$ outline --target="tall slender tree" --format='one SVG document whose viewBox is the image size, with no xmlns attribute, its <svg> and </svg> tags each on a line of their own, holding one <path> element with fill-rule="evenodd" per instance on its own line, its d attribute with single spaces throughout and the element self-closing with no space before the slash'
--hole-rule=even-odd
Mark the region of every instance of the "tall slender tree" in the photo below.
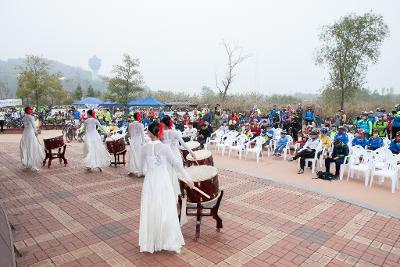
<svg viewBox="0 0 400 267">
<path fill-rule="evenodd" d="M 78 84 L 73 94 L 73 98 L 76 100 L 81 100 L 83 96 L 83 92 L 82 88 L 80 84 Z"/>
<path fill-rule="evenodd" d="M 143 91 L 143 80 L 141 75 L 138 69 L 140 65 L 139 60 L 134 58 L 127 54 L 124 54 L 123 57 L 122 64 L 113 66 L 113 72 L 114 76 L 108 80 L 108 92 L 107 96 L 112 100 L 127 104 L 129 100 L 133 97 L 138 93 Z"/>
<path fill-rule="evenodd" d="M 329 82 L 323 90 L 323 97 L 330 103 L 340 103 L 340 109 L 344 109 L 345 100 L 350 100 L 356 92 L 360 90 L 365 83 L 365 78 L 368 68 L 369 63 L 376 64 L 380 56 L 380 48 L 385 38 L 389 34 L 388 26 L 385 24 L 382 16 L 371 13 L 367 13 L 360 16 L 353 14 L 348 15 L 331 25 L 325 26 L 320 36 L 322 45 L 317 52 L 316 65 L 326 65 L 329 70 Z"/>
<path fill-rule="evenodd" d="M 32 55 L 28 55 L 25 59 L 23 65 L 17 67 L 20 71 L 18 78 L 18 83 L 17 96 L 23 99 L 33 101 L 38 109 L 41 103 L 49 103 L 48 98 L 56 92 L 58 93 L 64 90 L 61 84 L 60 79 L 61 75 L 59 73 L 51 74 L 49 72 L 49 62 L 45 59 L 38 56 Z"/>
<path fill-rule="evenodd" d="M 228 91 L 230 89 L 234 79 L 237 75 L 236 70 L 239 64 L 249 57 L 249 55 L 242 55 L 242 48 L 238 46 L 233 46 L 224 40 L 223 45 L 228 58 L 227 66 L 227 70 L 224 78 L 219 82 L 216 74 L 215 76 L 216 82 L 216 86 L 219 91 L 223 104 L 226 99 Z"/>
</svg>

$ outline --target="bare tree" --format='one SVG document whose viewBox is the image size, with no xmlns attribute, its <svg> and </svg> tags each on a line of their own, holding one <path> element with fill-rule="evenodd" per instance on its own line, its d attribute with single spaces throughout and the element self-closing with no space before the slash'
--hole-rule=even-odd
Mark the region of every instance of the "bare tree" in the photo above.
<svg viewBox="0 0 400 267">
<path fill-rule="evenodd" d="M 237 76 L 236 70 L 238 65 L 241 63 L 251 55 L 244 55 L 242 54 L 243 50 L 242 47 L 237 46 L 233 46 L 227 42 L 223 40 L 223 45 L 228 56 L 227 71 L 224 78 L 220 81 L 218 81 L 217 74 L 215 74 L 216 86 L 222 98 L 222 102 L 224 103 L 225 102 L 228 91 L 230 88 L 234 78 Z"/>
</svg>

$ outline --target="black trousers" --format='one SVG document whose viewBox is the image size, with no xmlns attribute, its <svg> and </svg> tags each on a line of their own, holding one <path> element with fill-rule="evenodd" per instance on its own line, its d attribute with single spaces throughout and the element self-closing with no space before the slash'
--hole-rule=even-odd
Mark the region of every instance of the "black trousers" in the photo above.
<svg viewBox="0 0 400 267">
<path fill-rule="evenodd" d="M 344 162 L 344 158 L 340 158 L 336 160 L 330 157 L 329 157 L 325 159 L 325 162 L 326 172 L 330 172 L 330 164 L 331 162 L 335 162 L 335 168 L 336 166 L 335 175 L 338 176 L 339 176 L 340 172 L 341 163 L 342 165 Z"/>
<path fill-rule="evenodd" d="M 315 154 L 315 150 L 303 150 L 297 154 L 293 159 L 296 160 L 299 158 L 300 158 L 300 168 L 304 170 L 305 164 L 305 160 L 308 158 L 314 158 Z"/>
<path fill-rule="evenodd" d="M 0 131 L 2 134 L 4 125 L 4 120 L 0 120 Z"/>
</svg>

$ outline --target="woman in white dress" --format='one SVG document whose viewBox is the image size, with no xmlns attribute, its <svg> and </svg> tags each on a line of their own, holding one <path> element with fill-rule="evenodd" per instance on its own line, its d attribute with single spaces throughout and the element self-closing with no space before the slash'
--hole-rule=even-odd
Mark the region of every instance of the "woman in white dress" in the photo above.
<svg viewBox="0 0 400 267">
<path fill-rule="evenodd" d="M 184 244 L 184 240 L 181 231 L 176 205 L 176 201 L 174 189 L 169 175 L 168 168 L 177 169 L 183 176 L 188 186 L 192 189 L 194 185 L 188 174 L 183 167 L 182 162 L 177 160 L 173 155 L 169 145 L 164 144 L 159 140 L 162 136 L 163 132 L 163 126 L 153 121 L 148 128 L 148 133 L 151 139 L 150 143 L 143 146 L 142 151 L 142 155 L 143 171 L 145 175 L 142 189 L 141 198 L 139 237 L 140 252 L 152 252 L 164 250 L 171 251 L 179 253 L 181 248 Z"/>
<path fill-rule="evenodd" d="M 44 150 L 40 144 L 37 137 L 37 129 L 35 125 L 34 117 L 32 115 L 32 107 L 25 107 L 25 114 L 23 118 L 24 129 L 22 137 L 20 143 L 20 155 L 22 164 L 25 168 L 30 169 L 35 171 L 39 171 L 39 168 L 42 166 L 45 155 Z"/>
<path fill-rule="evenodd" d="M 164 129 L 164 136 L 162 142 L 169 145 L 174 156 L 177 161 L 182 165 L 183 165 L 182 155 L 179 147 L 181 145 L 191 154 L 194 159 L 196 159 L 195 155 L 191 149 L 184 141 L 181 134 L 177 130 L 173 129 L 173 122 L 171 118 L 167 115 L 163 117 L 162 122 Z M 169 168 L 170 175 L 176 196 L 177 201 L 180 194 L 180 189 L 178 179 L 178 172 L 174 168 Z"/>
<path fill-rule="evenodd" d="M 97 131 L 98 126 L 103 132 L 107 132 L 95 117 L 95 113 L 92 109 L 87 112 L 88 118 L 84 122 L 84 127 L 83 132 L 85 133 L 84 142 L 84 164 L 87 170 L 90 171 L 95 168 L 99 169 L 100 172 L 102 167 L 106 167 L 110 165 L 111 157 L 109 153 L 106 149 L 102 141 L 101 137 Z"/>
<path fill-rule="evenodd" d="M 129 160 L 128 165 L 129 175 L 142 176 L 142 172 L 141 167 L 142 167 L 141 158 L 141 149 L 145 142 L 144 127 L 141 121 L 141 115 L 139 112 L 135 112 L 133 117 L 135 121 L 129 124 L 128 130 L 130 147 L 129 154 Z"/>
</svg>

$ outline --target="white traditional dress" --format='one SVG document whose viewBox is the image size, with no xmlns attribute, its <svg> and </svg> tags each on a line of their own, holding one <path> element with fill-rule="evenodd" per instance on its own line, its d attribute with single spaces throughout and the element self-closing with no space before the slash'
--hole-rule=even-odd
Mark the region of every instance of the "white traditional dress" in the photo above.
<svg viewBox="0 0 400 267">
<path fill-rule="evenodd" d="M 179 253 L 181 248 L 184 244 L 184 240 L 181 231 L 177 210 L 175 194 L 169 173 L 168 168 L 178 169 L 185 179 L 190 180 L 189 174 L 184 169 L 181 161 L 178 161 L 172 152 L 169 146 L 164 144 L 157 140 L 144 145 L 142 149 L 142 155 L 143 171 L 145 175 L 142 189 L 141 198 L 139 235 L 139 244 L 141 252 L 148 252 L 152 253 L 156 251 L 167 250 Z"/>
<path fill-rule="evenodd" d="M 129 158 L 128 167 L 129 173 L 132 173 L 136 175 L 142 175 L 141 151 L 143 145 L 144 145 L 145 141 L 144 128 L 143 124 L 137 121 L 133 121 L 135 122 L 130 123 L 128 129 L 130 147 L 129 154 Z"/>
<path fill-rule="evenodd" d="M 162 142 L 169 145 L 176 161 L 180 162 L 180 165 L 183 165 L 182 155 L 180 150 L 179 147 L 181 145 L 192 154 L 193 152 L 190 147 L 187 146 L 187 145 L 182 138 L 181 134 L 176 130 L 174 129 L 164 130 L 164 136 Z M 178 179 L 178 172 L 173 168 L 168 168 L 176 197 L 176 200 L 179 194 L 181 194 Z"/>
<path fill-rule="evenodd" d="M 85 132 L 84 143 L 84 164 L 86 168 L 99 168 L 106 167 L 110 165 L 111 157 L 109 153 L 106 149 L 102 141 L 101 137 L 97 131 L 96 126 L 100 128 L 105 131 L 97 119 L 89 118 L 84 121 Z"/>
<path fill-rule="evenodd" d="M 26 114 L 23 118 L 24 129 L 22 137 L 20 143 L 20 154 L 22 165 L 27 168 L 30 168 L 34 170 L 38 170 L 42 166 L 45 155 L 44 150 L 40 144 L 37 137 L 36 138 L 37 131 L 34 120 L 33 116 Z"/>
</svg>

